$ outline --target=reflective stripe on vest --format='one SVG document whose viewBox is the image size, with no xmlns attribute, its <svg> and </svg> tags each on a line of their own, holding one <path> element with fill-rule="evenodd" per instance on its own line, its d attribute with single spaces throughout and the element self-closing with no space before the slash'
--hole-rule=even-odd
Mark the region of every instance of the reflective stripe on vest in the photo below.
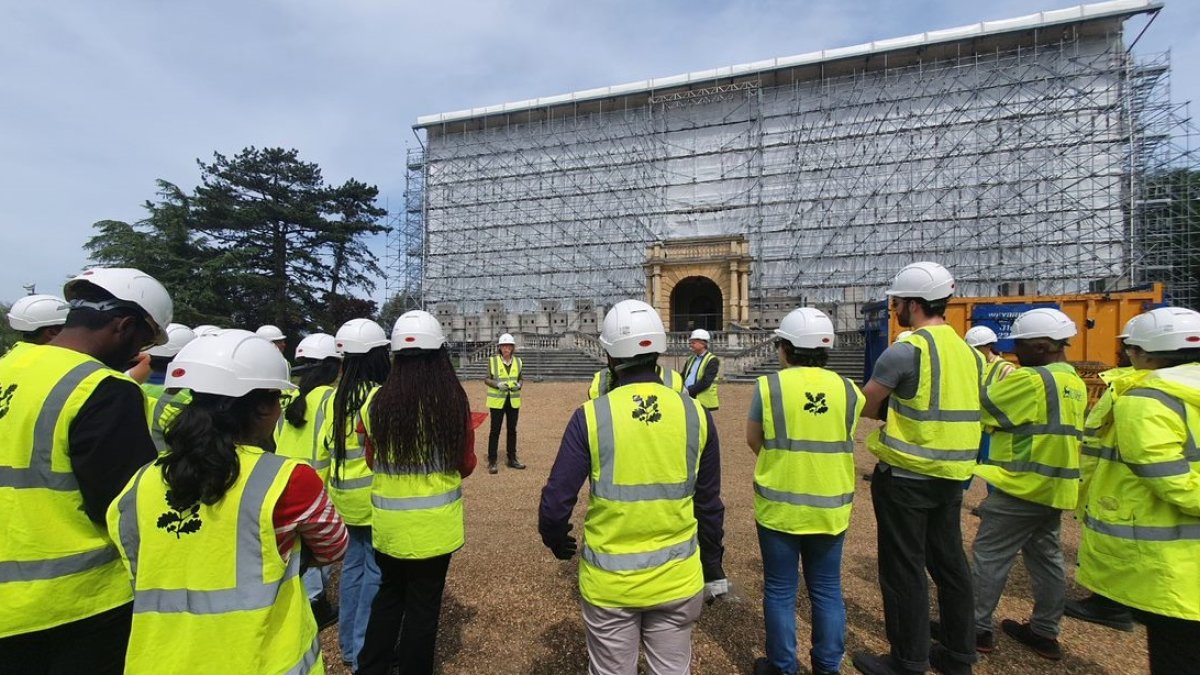
<svg viewBox="0 0 1200 675">
<path fill-rule="evenodd" d="M 163 417 L 169 407 L 174 407 L 182 411 L 184 404 L 177 402 L 183 391 L 172 394 L 163 393 L 157 400 L 153 409 L 150 425 L 151 436 L 156 448 L 160 454 L 168 450 L 165 439 L 165 425 L 163 421 Z"/>
<path fill-rule="evenodd" d="M 629 572 L 656 568 L 673 561 L 685 560 L 698 552 L 698 539 L 694 534 L 689 540 L 653 551 L 621 554 L 599 553 L 588 547 L 585 542 L 580 554 L 582 558 L 592 565 L 609 572 Z"/>
<path fill-rule="evenodd" d="M 164 613 L 215 614 L 263 609 L 274 605 L 280 585 L 299 574 L 300 556 L 297 552 L 289 558 L 285 574 L 279 581 L 270 582 L 263 579 L 263 543 L 257 515 L 262 512 L 266 497 L 277 476 L 288 464 L 283 458 L 264 454 L 255 464 L 246 483 L 242 498 L 242 509 L 254 514 L 253 526 L 240 517 L 237 524 L 236 571 L 236 584 L 233 588 L 213 590 L 173 589 L 140 589 L 135 586 L 133 613 L 153 612 Z M 141 537 L 137 504 L 138 487 L 150 465 L 139 471 L 133 485 L 119 501 L 119 534 L 131 572 L 136 580 L 139 563 L 138 556 Z"/>
<path fill-rule="evenodd" d="M 1200 541 L 1200 524 L 1183 524 L 1166 526 L 1122 525 L 1103 522 L 1094 518 L 1090 515 L 1085 515 L 1084 522 L 1085 526 L 1100 533 L 1117 538 L 1130 540 L 1163 542 L 1180 541 Z"/>
<path fill-rule="evenodd" d="M 462 489 L 459 487 L 451 491 L 439 495 L 406 497 L 386 497 L 373 493 L 371 497 L 372 505 L 377 508 L 390 511 L 407 511 L 429 509 L 451 504 L 462 498 Z"/>
</svg>

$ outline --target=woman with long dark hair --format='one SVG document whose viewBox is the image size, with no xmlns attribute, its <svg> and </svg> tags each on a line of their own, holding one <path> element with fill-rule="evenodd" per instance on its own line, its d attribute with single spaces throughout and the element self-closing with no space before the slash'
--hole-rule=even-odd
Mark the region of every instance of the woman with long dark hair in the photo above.
<svg viewBox="0 0 1200 675">
<path fill-rule="evenodd" d="M 371 541 L 371 471 L 366 461 L 362 443 L 356 428 L 358 414 L 369 392 L 386 380 L 391 366 L 388 349 L 389 340 L 382 327 L 368 319 L 353 319 L 342 325 L 336 334 L 336 349 L 343 354 L 342 374 L 333 397 L 329 415 L 331 426 L 328 440 L 332 462 L 328 482 L 329 494 L 348 527 L 350 542 L 343 565 L 340 583 L 339 624 L 339 642 L 343 663 L 357 671 L 357 655 L 361 649 L 372 600 L 378 587 L 380 573 L 375 561 Z"/>
<path fill-rule="evenodd" d="M 302 339 L 295 349 L 297 367 L 292 371 L 300 375 L 299 389 L 286 405 L 274 430 L 275 454 L 303 461 L 312 467 L 324 482 L 328 477 L 331 459 L 326 440 L 329 436 L 328 411 L 332 409 L 332 399 L 341 367 L 342 355 L 337 352 L 334 336 L 323 333 L 313 333 Z M 302 580 L 319 627 L 323 628 L 337 622 L 337 613 L 324 591 L 330 579 L 329 567 L 311 568 L 304 573 Z"/>
<path fill-rule="evenodd" d="M 374 601 L 357 672 L 361 675 L 389 673 L 394 657 L 400 661 L 400 671 L 409 675 L 432 674 L 439 611 L 451 554 L 465 543 L 461 482 L 475 467 L 473 427 L 487 417 L 471 415 L 467 398 L 452 366 L 439 322 L 427 312 L 415 310 L 400 316 L 392 333 L 393 365 L 387 381 L 370 395 L 362 411 L 362 428 L 367 434 L 367 454 L 375 472 L 372 486 L 373 532 L 376 559 L 382 574 L 381 585 Z"/>
<path fill-rule="evenodd" d="M 174 359 L 165 386 L 192 390 L 194 400 L 169 423 L 165 433 L 168 452 L 138 471 L 107 511 L 108 528 L 133 579 L 135 613 L 126 660 L 126 673 L 191 673 L 211 670 L 217 663 L 221 671 L 250 673 L 319 672 L 323 669 L 317 626 L 308 608 L 299 576 L 302 544 L 317 565 L 327 565 L 344 555 L 347 533 L 314 470 L 306 464 L 264 452 L 280 412 L 280 391 L 292 387 L 287 363 L 273 345 L 248 331 L 233 330 L 192 340 Z"/>
</svg>

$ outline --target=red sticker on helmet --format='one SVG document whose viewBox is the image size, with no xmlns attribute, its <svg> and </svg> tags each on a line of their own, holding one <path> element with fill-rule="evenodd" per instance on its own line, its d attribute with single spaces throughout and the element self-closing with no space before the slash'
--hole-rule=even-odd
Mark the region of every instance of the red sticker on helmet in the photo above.
<svg viewBox="0 0 1200 675">
<path fill-rule="evenodd" d="M 336 348 L 340 349 L 343 348 L 343 343 L 339 342 L 336 343 Z"/>
<path fill-rule="evenodd" d="M 414 342 L 416 341 L 416 337 L 410 336 L 405 338 L 405 342 L 410 342 L 408 343 Z"/>
<path fill-rule="evenodd" d="M 181 377 L 186 373 L 185 369 L 181 368 L 175 368 L 171 373 L 171 377 Z"/>
<path fill-rule="evenodd" d="M 649 340 L 643 340 L 639 342 L 639 346 L 643 347 L 647 347 L 651 345 L 653 341 Z"/>
<path fill-rule="evenodd" d="M 1190 336 L 1186 338 L 1186 341 L 1191 342 L 1200 342 L 1200 336 Z"/>
<path fill-rule="evenodd" d="M 822 339 L 823 344 L 824 343 L 828 343 L 831 341 L 830 338 L 826 338 L 828 337 Z"/>
</svg>

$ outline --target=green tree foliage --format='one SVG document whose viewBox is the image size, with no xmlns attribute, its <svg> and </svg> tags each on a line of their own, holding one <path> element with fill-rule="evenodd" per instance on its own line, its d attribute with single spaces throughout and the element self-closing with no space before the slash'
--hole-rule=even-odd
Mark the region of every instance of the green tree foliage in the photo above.
<svg viewBox="0 0 1200 675">
<path fill-rule="evenodd" d="M 4 303 L 0 303 L 0 355 L 4 354 L 14 345 L 20 341 L 20 333 L 12 329 L 8 322 L 6 317 L 12 305 Z"/>
<path fill-rule="evenodd" d="M 280 326 L 289 336 L 315 329 L 336 330 L 347 310 L 370 310 L 357 316 L 373 315 L 375 304 L 352 296 L 351 291 L 371 291 L 382 272 L 365 239 L 388 230 L 377 221 L 387 212 L 377 206 L 378 188 L 352 179 L 339 186 L 326 185 L 318 164 L 301 161 L 297 150 L 249 147 L 230 157 L 215 152 L 210 163 L 199 162 L 201 182 L 191 196 L 173 184 L 159 180 L 158 201 L 144 204 L 149 217 L 132 225 L 115 220 L 95 223 L 97 234 L 85 244 L 93 261 L 106 265 L 139 267 L 163 281 L 175 300 L 178 320 L 189 324 L 206 323 L 253 328 L 266 322 Z"/>
</svg>

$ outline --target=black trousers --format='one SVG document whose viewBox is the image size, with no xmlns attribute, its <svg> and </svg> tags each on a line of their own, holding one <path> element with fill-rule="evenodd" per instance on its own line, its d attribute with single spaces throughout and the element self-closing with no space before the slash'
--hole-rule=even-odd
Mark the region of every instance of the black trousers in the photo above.
<svg viewBox="0 0 1200 675">
<path fill-rule="evenodd" d="M 507 458 L 511 461 L 517 458 L 516 444 L 519 409 L 512 407 L 511 401 L 506 399 L 503 409 L 490 409 L 491 419 L 488 447 L 488 462 L 493 463 L 497 462 L 500 430 L 503 423 L 507 420 L 506 446 Z"/>
<path fill-rule="evenodd" d="M 1200 621 L 1193 621 L 1135 610 L 1136 617 L 1146 625 L 1150 668 L 1150 675 L 1194 675 L 1200 672 Z"/>
<path fill-rule="evenodd" d="M 434 658 L 441 603 L 451 555 L 415 560 L 393 558 L 376 550 L 375 557 L 381 573 L 380 586 L 372 604 L 363 646 L 358 656 L 358 675 L 389 675 L 394 659 L 398 662 L 400 675 L 431 675 L 434 670 Z"/>
<path fill-rule="evenodd" d="M 124 672 L 124 662 L 131 629 L 132 609 L 130 603 L 81 620 L 36 632 L 0 638 L 0 673 L 28 675 L 75 675 L 82 673 L 101 675 L 119 675 Z"/>
<path fill-rule="evenodd" d="M 887 633 L 892 655 L 906 668 L 924 672 L 929 669 L 930 630 L 929 591 L 925 573 L 927 569 L 937 587 L 943 644 L 957 660 L 970 664 L 976 661 L 972 577 L 963 547 L 961 529 L 962 482 L 941 479 L 922 480 L 895 476 L 891 470 L 877 467 L 871 481 L 873 504 L 877 520 L 878 565 Z"/>
</svg>

